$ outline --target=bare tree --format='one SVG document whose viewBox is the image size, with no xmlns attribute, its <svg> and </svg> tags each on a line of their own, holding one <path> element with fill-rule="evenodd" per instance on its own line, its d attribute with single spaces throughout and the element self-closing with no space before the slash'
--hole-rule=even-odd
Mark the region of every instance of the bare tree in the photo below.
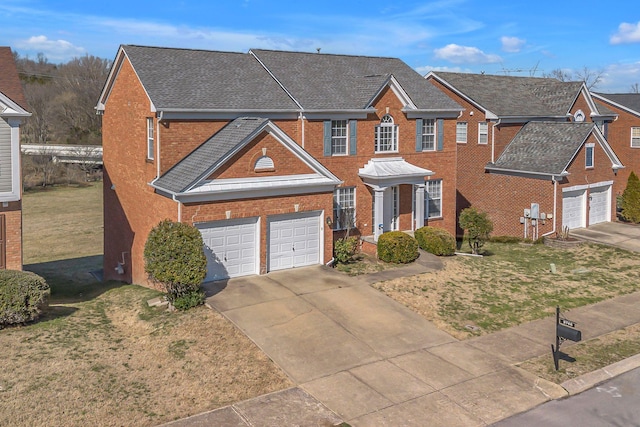
<svg viewBox="0 0 640 427">
<path fill-rule="evenodd" d="M 634 93 L 636 94 L 640 93 L 640 83 L 635 82 L 637 83 L 632 84 L 630 88 L 630 93 Z"/>
<path fill-rule="evenodd" d="M 563 82 L 576 81 L 583 81 L 589 90 L 594 89 L 601 81 L 604 74 L 604 71 L 600 69 L 596 70 L 591 69 L 585 66 L 580 71 L 572 71 L 559 68 L 555 69 L 548 73 L 544 73 L 542 77 L 553 78 Z"/>
</svg>

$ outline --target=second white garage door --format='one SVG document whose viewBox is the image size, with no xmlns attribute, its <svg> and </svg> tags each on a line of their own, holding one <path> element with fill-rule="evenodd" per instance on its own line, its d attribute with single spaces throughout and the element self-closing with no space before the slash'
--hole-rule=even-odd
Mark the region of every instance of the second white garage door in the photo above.
<svg viewBox="0 0 640 427">
<path fill-rule="evenodd" d="M 567 227 L 570 229 L 586 227 L 586 217 L 585 200 L 586 190 L 577 190 L 575 191 L 568 191 L 563 193 L 562 222 L 563 227 Z"/>
<path fill-rule="evenodd" d="M 211 281 L 259 273 L 258 217 L 243 219 L 219 221 L 197 224 L 203 238 L 208 264 L 208 269 L 205 281 Z"/>
<path fill-rule="evenodd" d="M 601 187 L 591 188 L 589 195 L 589 225 L 610 221 L 611 210 L 610 195 L 610 191 L 611 185 Z"/>
<path fill-rule="evenodd" d="M 320 254 L 321 237 L 320 232 L 321 212 L 305 212 L 295 214 L 275 216 L 268 218 L 268 270 L 272 271 L 317 264 L 321 263 Z"/>
</svg>

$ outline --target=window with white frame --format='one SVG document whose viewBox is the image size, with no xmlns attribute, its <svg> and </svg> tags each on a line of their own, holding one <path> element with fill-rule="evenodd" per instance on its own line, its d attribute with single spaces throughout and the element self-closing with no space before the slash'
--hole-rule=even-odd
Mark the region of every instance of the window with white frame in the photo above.
<svg viewBox="0 0 640 427">
<path fill-rule="evenodd" d="M 152 160 L 154 159 L 154 122 L 153 118 L 147 118 L 147 159 Z"/>
<path fill-rule="evenodd" d="M 486 122 L 482 122 L 478 123 L 478 144 L 488 144 L 488 123 Z"/>
<path fill-rule="evenodd" d="M 640 148 L 640 127 L 632 127 L 631 130 L 631 147 L 636 148 Z"/>
<path fill-rule="evenodd" d="M 439 180 L 430 180 L 426 181 L 425 192 L 426 190 L 425 199 L 425 219 L 433 218 L 437 218 L 442 217 L 442 180 L 438 179 Z"/>
<path fill-rule="evenodd" d="M 457 122 L 456 127 L 456 142 L 459 143 L 467 143 L 467 122 Z"/>
<path fill-rule="evenodd" d="M 435 151 L 436 149 L 435 139 L 436 129 L 436 123 L 435 119 L 424 119 L 422 127 L 422 151 Z"/>
<path fill-rule="evenodd" d="M 353 228 L 355 225 L 355 187 L 345 187 L 343 188 L 337 188 L 334 192 L 334 208 L 333 212 L 334 220 L 334 230 L 343 230 L 349 228 Z"/>
<path fill-rule="evenodd" d="M 592 143 L 590 143 L 585 145 L 585 167 L 588 168 L 593 168 L 594 166 L 594 149 L 595 145 Z"/>
<path fill-rule="evenodd" d="M 398 127 L 394 123 L 392 116 L 386 115 L 382 117 L 380 124 L 375 127 L 375 152 L 394 152 L 398 150 Z"/>
<path fill-rule="evenodd" d="M 347 137 L 348 133 L 348 124 L 347 120 L 331 120 L 331 151 L 332 155 L 347 155 L 348 139 Z"/>
</svg>

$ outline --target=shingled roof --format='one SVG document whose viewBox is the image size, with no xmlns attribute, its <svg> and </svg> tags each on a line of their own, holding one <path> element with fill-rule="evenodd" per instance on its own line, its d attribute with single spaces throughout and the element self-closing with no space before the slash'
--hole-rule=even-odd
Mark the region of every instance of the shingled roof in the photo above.
<svg viewBox="0 0 640 427">
<path fill-rule="evenodd" d="M 610 103 L 620 106 L 637 114 L 640 115 L 640 93 L 619 93 L 615 94 L 597 93 L 593 93 L 596 97 L 605 101 L 606 103 L 607 99 Z"/>
<path fill-rule="evenodd" d="M 460 106 L 430 84 L 418 73 L 401 60 L 396 58 L 342 55 L 264 50 L 250 50 L 292 95 L 305 110 L 365 109 L 391 75 L 395 78 L 419 110 L 460 110 Z"/>
<path fill-rule="evenodd" d="M 560 175 L 564 173 L 580 148 L 594 129 L 594 123 L 586 122 L 577 123 L 573 122 L 529 122 L 523 127 L 508 145 L 494 164 L 490 163 L 486 166 L 487 169 L 497 171 L 526 172 L 547 175 Z"/>
<path fill-rule="evenodd" d="M 393 78 L 407 95 L 418 110 L 458 112 L 461 107 L 430 84 L 418 73 L 399 59 L 391 58 L 259 50 L 242 53 L 124 45 L 120 48 L 129 59 L 157 111 L 187 112 L 236 111 L 250 112 L 257 111 L 279 112 L 330 110 L 364 110 L 384 86 Z M 110 86 L 108 81 L 100 101 L 104 102 Z"/>
<path fill-rule="evenodd" d="M 122 48 L 133 66 L 156 109 L 161 110 L 198 110 L 202 111 L 223 110 L 241 110 L 245 111 L 260 110 L 297 110 L 297 105 L 252 56 L 242 53 L 186 49 L 150 47 L 123 45 Z"/>
<path fill-rule="evenodd" d="M 0 92 L 24 109 L 28 111 L 28 104 L 25 97 L 13 55 L 10 47 L 4 47 L 0 46 Z"/>
<path fill-rule="evenodd" d="M 263 118 L 252 118 L 242 117 L 231 122 L 188 155 L 154 182 L 154 186 L 175 193 L 186 191 L 200 180 L 211 174 L 216 167 L 232 152 L 252 135 L 257 133 L 270 120 Z"/>
<path fill-rule="evenodd" d="M 499 117 L 553 117 L 566 116 L 583 87 L 583 82 L 562 82 L 552 78 L 542 78 L 444 72 L 434 72 L 433 74 L 483 108 L 495 114 Z"/>
</svg>

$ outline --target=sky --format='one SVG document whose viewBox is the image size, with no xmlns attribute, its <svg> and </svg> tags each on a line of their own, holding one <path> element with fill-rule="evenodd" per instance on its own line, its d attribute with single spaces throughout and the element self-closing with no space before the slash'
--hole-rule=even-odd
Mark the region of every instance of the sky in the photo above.
<svg viewBox="0 0 640 427">
<path fill-rule="evenodd" d="M 41 52 L 51 63 L 61 63 L 80 56 L 91 55 L 112 60 L 121 44 L 246 52 L 253 48 L 341 54 L 398 57 L 422 74 L 433 70 L 541 77 L 558 69 L 570 74 L 586 70 L 601 73 L 602 80 L 595 90 L 612 93 L 630 92 L 633 84 L 640 84 L 640 6 L 630 1 L 605 3 L 587 0 L 577 2 L 541 0 L 526 2 L 520 0 L 360 1 L 342 1 L 326 0 L 313 2 L 265 0 L 153 1 L 118 0 L 100 1 L 76 0 L 0 0 L 0 46 L 9 46 L 21 56 L 35 58 Z"/>
</svg>

